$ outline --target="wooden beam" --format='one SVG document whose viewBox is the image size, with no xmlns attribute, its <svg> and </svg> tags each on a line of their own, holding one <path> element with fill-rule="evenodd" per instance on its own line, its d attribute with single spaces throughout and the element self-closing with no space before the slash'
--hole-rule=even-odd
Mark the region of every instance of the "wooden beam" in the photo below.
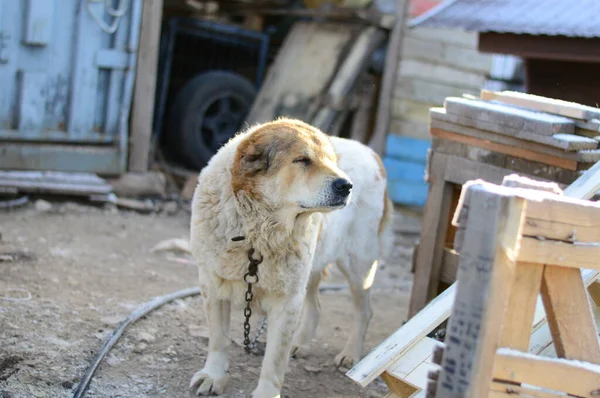
<svg viewBox="0 0 600 398">
<path fill-rule="evenodd" d="M 385 382 L 388 387 L 397 397 L 402 398 L 408 398 L 414 395 L 419 389 L 393 376 L 386 372 L 381 373 L 381 379 Z"/>
<path fill-rule="evenodd" d="M 455 246 L 461 254 L 461 262 L 457 279 L 459 281 L 452 315 L 449 321 L 446 338 L 446 347 L 442 362 L 442 369 L 436 391 L 437 397 L 483 397 L 487 395 L 492 379 L 493 361 L 503 319 L 497 315 L 505 312 L 514 276 L 514 264 L 506 254 L 514 251 L 524 218 L 524 200 L 508 193 L 490 191 L 487 186 L 474 183 L 463 189 L 463 205 L 458 216 L 458 225 Z"/>
<path fill-rule="evenodd" d="M 600 161 L 589 169 L 579 178 L 575 182 L 565 189 L 564 193 L 566 196 L 575 197 L 583 199 L 591 199 L 600 188 Z"/>
<path fill-rule="evenodd" d="M 143 4 L 142 19 L 138 52 L 137 67 L 131 125 L 131 144 L 128 171 L 139 172 L 148 171 L 154 109 L 154 103 L 158 63 L 158 55 L 159 51 L 163 0 L 145 0 Z"/>
<path fill-rule="evenodd" d="M 448 228 L 448 221 L 451 217 L 451 207 L 452 195 L 454 187 L 444 178 L 448 168 L 448 156 L 433 152 L 430 161 L 429 192 L 425 207 L 419 251 L 416 253 L 415 282 L 411 292 L 411 299 L 409 305 L 409 318 L 413 317 L 420 310 L 438 293 L 438 282 L 441 272 L 441 266 L 444 244 Z"/>
<path fill-rule="evenodd" d="M 536 36 L 524 34 L 507 34 L 490 32 L 488 33 L 480 33 L 479 38 L 478 47 L 479 51 L 489 53 L 509 54 L 529 58 L 563 60 L 575 62 L 600 62 L 600 55 L 597 50 L 600 46 L 600 38 L 573 38 L 561 36 Z"/>
<path fill-rule="evenodd" d="M 523 237 L 521 241 L 521 248 L 518 255 L 518 260 L 521 261 L 539 264 L 548 264 L 575 269 L 584 268 L 600 270 L 600 264 L 597 259 L 600 258 L 600 245 L 596 244 L 592 245 L 577 245 L 565 242 L 544 240 L 528 237 Z"/>
<path fill-rule="evenodd" d="M 600 118 L 600 109 L 572 102 L 544 97 L 525 93 L 508 91 L 496 92 L 485 90 L 481 90 L 481 99 L 488 101 L 495 101 L 526 108 L 576 119 L 585 120 Z"/>
<path fill-rule="evenodd" d="M 516 267 L 513 285 L 507 309 L 507 315 L 505 321 L 502 327 L 502 334 L 498 345 L 501 347 L 511 348 L 526 352 L 528 350 L 531 334 L 531 327 L 533 323 L 537 302 L 538 295 L 540 290 L 544 266 L 539 264 L 525 263 L 519 262 Z"/>
<path fill-rule="evenodd" d="M 541 293 L 548 322 L 557 355 L 562 358 L 589 362 L 600 364 L 600 348 L 595 324 L 589 301 L 587 297 L 581 273 L 579 269 L 546 265 L 542 282 Z"/>
<path fill-rule="evenodd" d="M 553 390 L 564 392 L 574 396 L 591 398 L 596 397 L 600 388 L 600 365 L 562 359 L 542 357 L 510 349 L 501 348 L 496 351 L 494 373 L 494 378 L 517 383 L 524 383 Z"/>
<path fill-rule="evenodd" d="M 517 146 L 510 146 L 499 143 L 455 133 L 431 127 L 430 132 L 431 136 L 462 143 L 468 145 L 486 149 L 491 151 L 516 156 L 528 160 L 537 162 L 570 170 L 577 170 L 577 162 L 571 160 L 558 158 L 545 154 L 536 152 Z"/>
<path fill-rule="evenodd" d="M 401 50 L 403 44 L 406 20 L 409 3 L 409 0 L 396 0 L 396 18 L 394 26 L 389 36 L 387 51 L 382 80 L 380 88 L 376 121 L 374 133 L 368 145 L 382 157 L 385 152 L 385 147 L 386 137 L 389 132 L 391 117 L 391 107 Z"/>
<path fill-rule="evenodd" d="M 444 321 L 449 315 L 452 308 L 456 285 L 454 284 L 433 300 L 424 308 L 413 317 L 407 321 L 404 325 L 380 344 L 351 369 L 345 375 L 363 387 L 367 386 L 371 382 L 376 378 L 386 369 L 396 362 L 399 358 Z"/>
</svg>

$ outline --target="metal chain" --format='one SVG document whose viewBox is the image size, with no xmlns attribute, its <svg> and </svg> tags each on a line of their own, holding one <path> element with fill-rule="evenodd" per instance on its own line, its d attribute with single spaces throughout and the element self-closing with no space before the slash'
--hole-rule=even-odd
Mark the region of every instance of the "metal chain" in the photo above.
<svg viewBox="0 0 600 398">
<path fill-rule="evenodd" d="M 254 249 L 250 249 L 248 252 L 248 256 L 249 264 L 247 273 L 244 276 L 244 280 L 248 286 L 245 297 L 246 305 L 244 312 L 245 319 L 244 324 L 244 348 L 247 353 L 251 353 L 255 349 L 259 333 L 252 343 L 250 340 L 250 319 L 252 314 L 251 303 L 253 299 L 253 284 L 258 283 L 259 279 L 257 273 L 259 264 L 263 261 L 263 257 L 261 256 L 257 259 L 253 259 Z"/>
</svg>

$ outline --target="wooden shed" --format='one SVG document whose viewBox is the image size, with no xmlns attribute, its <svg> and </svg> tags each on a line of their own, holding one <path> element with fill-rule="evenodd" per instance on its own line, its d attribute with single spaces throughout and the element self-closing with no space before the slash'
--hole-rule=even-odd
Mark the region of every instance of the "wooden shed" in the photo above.
<svg viewBox="0 0 600 398">
<path fill-rule="evenodd" d="M 548 0 L 544 1 L 532 0 L 448 0 L 411 21 L 410 27 L 421 27 L 455 29 L 478 32 L 478 48 L 480 52 L 515 55 L 523 58 L 525 67 L 525 88 L 527 92 L 545 97 L 562 99 L 596 107 L 600 101 L 600 76 L 597 72 L 600 67 L 600 2 L 593 0 Z"/>
</svg>

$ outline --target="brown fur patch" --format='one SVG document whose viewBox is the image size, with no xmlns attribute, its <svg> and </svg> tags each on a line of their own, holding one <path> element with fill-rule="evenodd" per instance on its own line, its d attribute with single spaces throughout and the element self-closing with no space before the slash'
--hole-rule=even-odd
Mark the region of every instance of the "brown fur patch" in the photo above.
<svg viewBox="0 0 600 398">
<path fill-rule="evenodd" d="M 384 202 L 384 207 L 382 216 L 379 223 L 378 234 L 381 237 L 387 226 L 392 220 L 393 214 L 393 204 L 388 196 L 387 185 L 384 190 L 383 200 Z"/>
<path fill-rule="evenodd" d="M 380 177 L 384 179 L 387 178 L 387 173 L 381 158 L 380 157 L 377 153 L 373 152 L 373 156 L 377 162 L 379 167 Z"/>
<path fill-rule="evenodd" d="M 314 163 L 308 168 L 309 177 L 314 174 L 322 173 L 328 162 L 335 164 L 336 158 L 331 145 L 327 139 L 326 135 L 310 125 L 297 120 L 287 119 L 279 119 L 272 122 L 262 124 L 256 127 L 249 133 L 248 137 L 239 144 L 232 169 L 232 187 L 234 192 L 243 191 L 249 196 L 260 199 L 261 195 L 257 188 L 258 180 L 261 176 L 271 176 L 276 174 L 285 166 L 291 164 L 297 157 L 308 156 Z M 293 172 L 284 178 L 284 184 L 291 184 L 294 178 Z"/>
</svg>

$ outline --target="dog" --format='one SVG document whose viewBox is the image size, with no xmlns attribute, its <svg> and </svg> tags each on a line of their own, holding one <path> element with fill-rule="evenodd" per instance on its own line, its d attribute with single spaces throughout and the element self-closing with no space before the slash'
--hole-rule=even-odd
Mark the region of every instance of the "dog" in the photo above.
<svg viewBox="0 0 600 398">
<path fill-rule="evenodd" d="M 253 286 L 252 310 L 267 315 L 267 342 L 258 382 L 252 394 L 253 398 L 279 397 L 290 355 L 307 355 L 316 330 L 320 311 L 318 288 L 326 266 L 335 263 L 349 282 L 354 308 L 354 323 L 346 345 L 335 359 L 336 364 L 350 366 L 361 358 L 366 331 L 372 314 L 369 294 L 379 261 L 391 243 L 390 222 L 393 208 L 387 194 L 386 173 L 380 158 L 368 147 L 356 141 L 328 136 L 309 124 L 294 119 L 282 118 L 271 122 L 256 125 L 232 138 L 216 153 L 200 174 L 193 198 L 190 231 L 190 250 L 199 267 L 199 276 L 209 334 L 208 354 L 203 368 L 192 377 L 190 386 L 198 395 L 223 394 L 228 380 L 230 311 L 232 307 L 242 312 L 248 287 L 243 277 L 248 271 L 250 258 L 261 259 Z"/>
</svg>

